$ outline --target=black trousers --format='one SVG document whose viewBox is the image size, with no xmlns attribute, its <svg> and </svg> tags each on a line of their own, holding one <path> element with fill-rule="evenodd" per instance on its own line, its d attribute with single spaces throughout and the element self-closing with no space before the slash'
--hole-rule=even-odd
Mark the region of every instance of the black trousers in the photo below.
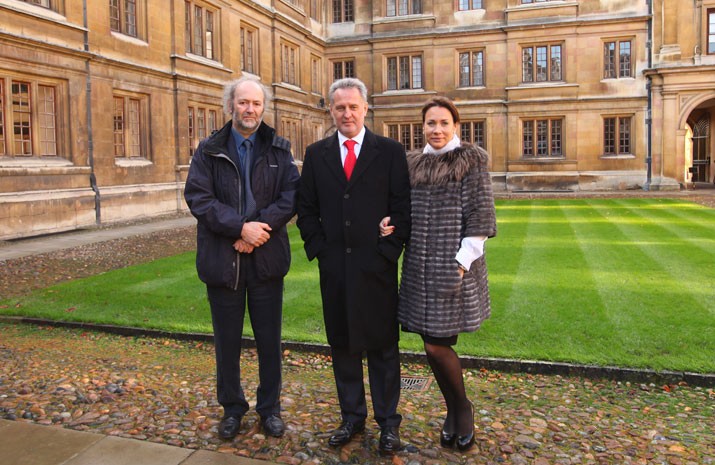
<svg viewBox="0 0 715 465">
<path fill-rule="evenodd" d="M 248 272 L 243 274 L 237 290 L 220 287 L 206 287 L 211 310 L 214 335 L 217 376 L 217 388 L 218 402 L 223 406 L 225 415 L 236 415 L 243 416 L 249 409 L 241 383 L 240 361 L 245 310 L 247 305 L 251 324 L 256 342 L 259 366 L 259 384 L 256 395 L 256 410 L 261 417 L 280 413 L 280 396 L 282 380 L 282 369 L 281 332 L 282 319 L 283 279 L 259 280 L 255 277 L 251 260 L 246 261 L 243 254 L 241 266 Z"/>
<path fill-rule="evenodd" d="M 402 417 L 396 412 L 400 394 L 400 367 L 398 346 L 396 345 L 383 350 L 366 351 L 370 389 L 375 419 L 380 427 L 399 427 Z M 367 414 L 367 410 L 363 377 L 362 353 L 352 353 L 346 349 L 331 347 L 333 368 L 341 411 L 342 420 L 357 423 L 365 421 Z"/>
</svg>

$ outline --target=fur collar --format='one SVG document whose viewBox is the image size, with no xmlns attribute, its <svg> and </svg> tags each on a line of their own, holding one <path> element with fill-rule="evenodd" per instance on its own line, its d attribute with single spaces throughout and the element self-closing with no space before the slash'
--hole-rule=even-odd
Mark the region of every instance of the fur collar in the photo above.
<svg viewBox="0 0 715 465">
<path fill-rule="evenodd" d="M 412 151 L 407 154 L 407 159 L 411 183 L 413 187 L 421 185 L 443 185 L 455 181 L 460 181 L 465 177 L 477 166 L 481 169 L 486 169 L 488 155 L 484 150 L 477 146 L 470 144 L 464 143 L 459 147 L 446 153 L 437 155 L 433 154 L 425 154 L 421 151 Z"/>
</svg>

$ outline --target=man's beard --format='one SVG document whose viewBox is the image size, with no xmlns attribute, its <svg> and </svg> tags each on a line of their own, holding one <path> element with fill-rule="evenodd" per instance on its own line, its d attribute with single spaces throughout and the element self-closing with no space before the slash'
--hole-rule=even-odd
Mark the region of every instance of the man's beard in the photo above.
<svg viewBox="0 0 715 465">
<path fill-rule="evenodd" d="M 249 126 L 244 124 L 243 120 L 238 117 L 234 114 L 232 118 L 234 129 L 235 127 L 238 131 L 253 132 L 259 127 L 262 122 L 263 116 L 259 117 L 256 121 L 255 126 Z"/>
</svg>

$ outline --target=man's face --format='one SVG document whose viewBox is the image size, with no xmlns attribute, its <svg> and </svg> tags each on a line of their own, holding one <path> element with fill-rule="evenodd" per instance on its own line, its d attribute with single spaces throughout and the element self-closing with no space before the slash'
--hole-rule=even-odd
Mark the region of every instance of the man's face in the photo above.
<svg viewBox="0 0 715 465">
<path fill-rule="evenodd" d="M 247 137 L 256 131 L 262 121 L 264 110 L 264 95 L 262 90 L 259 85 L 253 82 L 244 82 L 235 88 L 234 94 L 232 118 L 234 127 L 242 136 Z"/>
<path fill-rule="evenodd" d="M 364 120 L 368 109 L 368 105 L 357 88 L 342 88 L 336 90 L 333 95 L 333 102 L 330 107 L 330 112 L 338 131 L 348 138 L 355 137 L 362 129 L 364 125 Z"/>
</svg>

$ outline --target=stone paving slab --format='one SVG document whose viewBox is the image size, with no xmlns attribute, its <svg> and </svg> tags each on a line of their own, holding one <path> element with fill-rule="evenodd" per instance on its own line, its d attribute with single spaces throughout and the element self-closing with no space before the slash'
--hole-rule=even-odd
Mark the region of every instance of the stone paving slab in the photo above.
<svg viewBox="0 0 715 465">
<path fill-rule="evenodd" d="M 0 420 L 0 463 L 6 465 L 188 465 L 271 465 L 271 462 L 262 461 L 214 452 L 193 450 L 145 441 L 108 436 L 16 421 Z"/>
</svg>

